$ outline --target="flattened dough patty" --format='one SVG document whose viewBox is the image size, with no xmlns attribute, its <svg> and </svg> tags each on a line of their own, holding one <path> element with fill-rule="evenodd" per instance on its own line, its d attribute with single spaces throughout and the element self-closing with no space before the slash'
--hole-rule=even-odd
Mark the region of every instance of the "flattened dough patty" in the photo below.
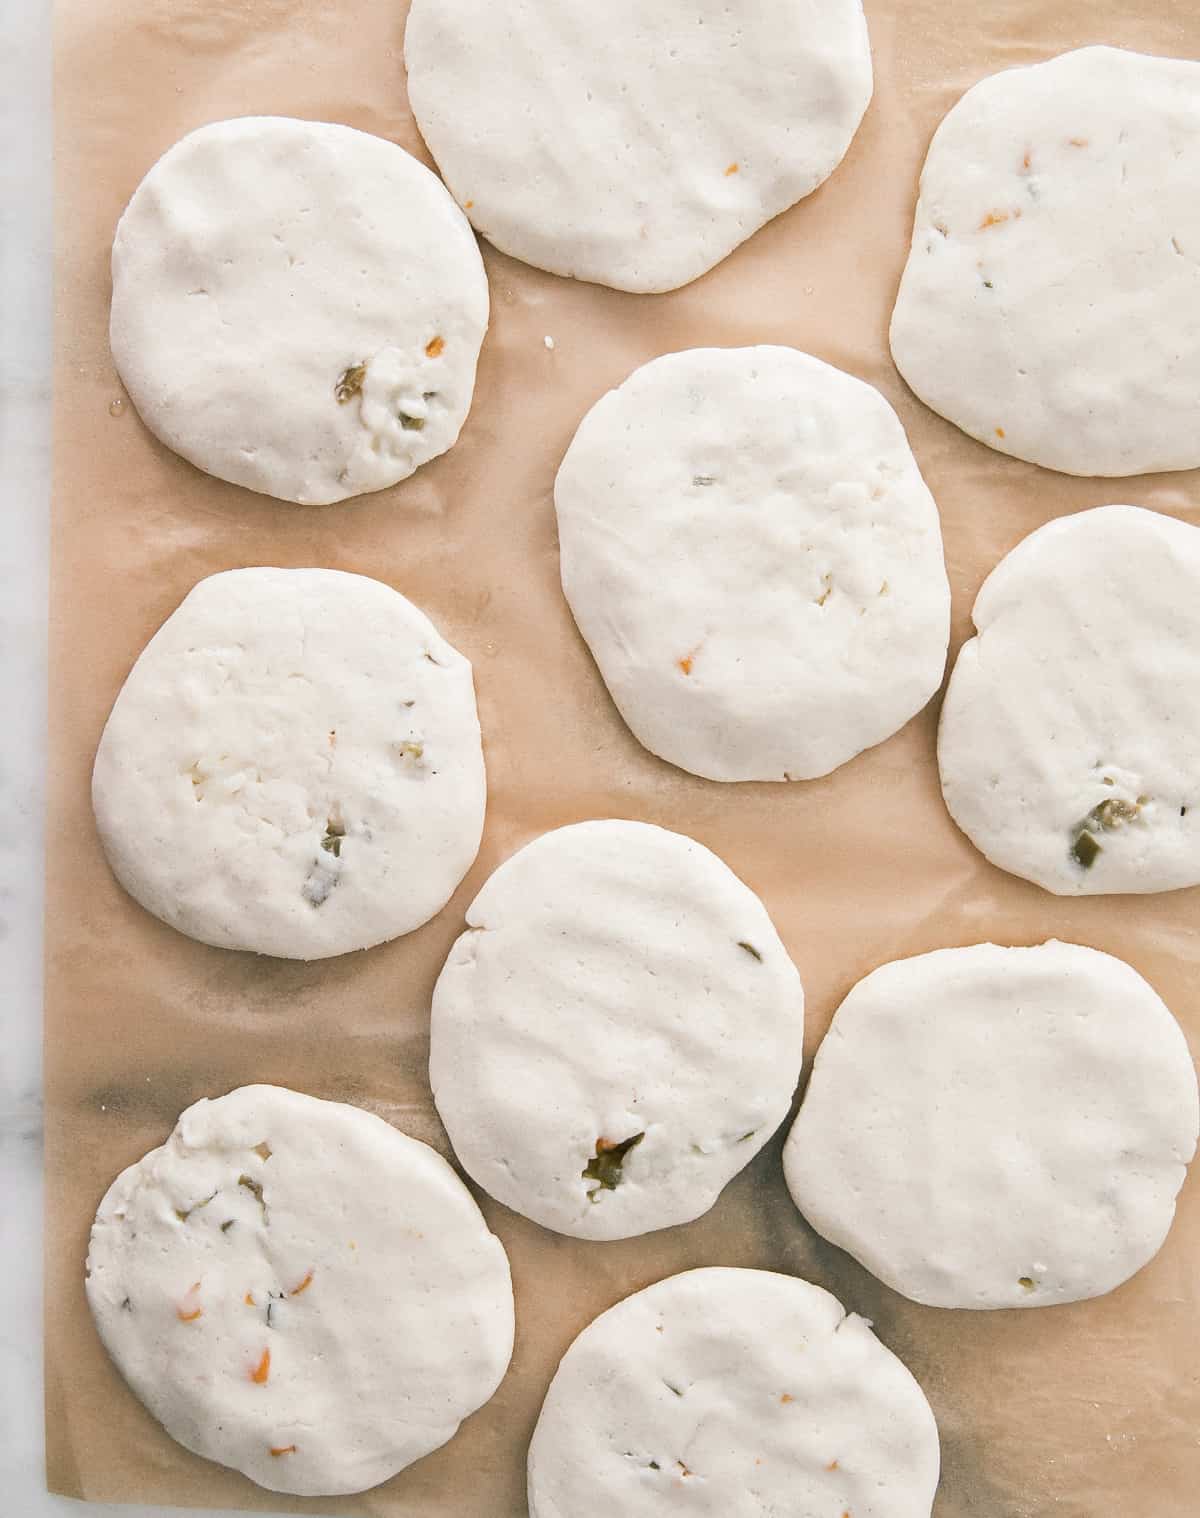
<svg viewBox="0 0 1200 1518">
<path fill-rule="evenodd" d="M 529 1452 L 529 1518 L 663 1518 L 762 1518 L 768 1514 L 828 1514 L 832 1518 L 929 1518 L 939 1474 L 939 1443 L 934 1417 L 918 1384 L 900 1361 L 877 1340 L 868 1324 L 819 1287 L 785 1275 L 748 1269 L 705 1268 L 669 1277 L 619 1303 L 591 1323 L 567 1350 L 547 1393 Z"/>
<path fill-rule="evenodd" d="M 338 125 L 271 117 L 249 117 L 204 126 L 174 145 L 147 174 L 121 217 L 113 247 L 112 350 L 120 376 L 144 422 L 162 442 L 211 475 L 287 501 L 323 505 L 393 485 L 454 444 L 470 408 L 478 355 L 488 320 L 488 289 L 480 254 L 467 222 L 439 180 L 403 149 L 381 138 Z"/>
<path fill-rule="evenodd" d="M 135 1394 L 176 1440 L 199 1455 L 236 1469 L 270 1490 L 309 1496 L 358 1492 L 381 1482 L 452 1438 L 461 1420 L 491 1398 L 507 1367 L 513 1346 L 513 1300 L 507 1258 L 465 1187 L 440 1155 L 366 1111 L 259 1084 L 187 1108 L 167 1142 L 121 1173 L 102 1200 L 90 1237 L 87 1297 L 103 1342 Z"/>
<path fill-rule="evenodd" d="M 591 1239 L 625 1238 L 689 1221 L 709 1210 L 726 1183 L 752 1159 L 787 1113 L 802 1062 L 803 994 L 800 979 L 758 898 L 715 855 L 693 840 L 648 824 L 612 820 L 581 823 L 544 834 L 506 861 L 489 879 L 467 913 L 468 930 L 455 943 L 434 989 L 429 1072 L 435 1100 L 458 1158 L 477 1183 L 507 1206 L 560 1233 Z"/>
<path fill-rule="evenodd" d="M 970 89 L 937 128 L 922 174 L 911 250 L 891 324 L 891 350 L 903 377 L 923 401 L 974 438 L 1013 456 L 1075 475 L 1119 476 L 1200 466 L 1196 404 L 1200 378 L 1200 63 L 1142 55 L 1107 47 L 1090 47 L 988 77 Z"/>
<path fill-rule="evenodd" d="M 791 1195 L 812 1226 L 900 1293 L 926 1305 L 951 1308 L 1037 1307 L 1091 1298 L 1113 1290 L 1153 1258 L 1166 1236 L 1198 1133 L 1197 1083 L 1181 1028 L 1151 987 L 1127 964 L 1097 950 L 1053 941 L 1031 949 L 984 945 L 938 951 L 885 965 L 857 983 L 840 1007 L 816 1057 L 804 1102 L 784 1147 L 784 1170 Z"/>
<path fill-rule="evenodd" d="M 152 638 L 124 684 L 105 727 L 93 770 L 92 799 L 104 849 L 117 879 L 148 911 L 202 943 L 296 959 L 319 959 L 374 945 L 416 929 L 444 906 L 475 858 L 482 832 L 486 785 L 471 667 L 440 635 L 422 612 L 390 587 L 362 576 L 321 569 L 247 568 L 201 580 Z"/>
<path fill-rule="evenodd" d="M 701 276 L 768 221 L 816 189 L 840 163 L 865 112 L 872 90 L 870 47 L 860 0 L 774 0 L 769 6 L 729 5 L 718 0 L 614 0 L 600 7 L 549 0 L 413 0 L 405 40 L 409 95 L 418 125 L 451 189 L 479 231 L 504 252 L 551 272 L 637 292 L 667 291 Z"/>
<path fill-rule="evenodd" d="M 926 704 L 943 679 L 951 609 L 938 515 L 893 409 L 875 388 L 791 347 L 689 350 L 652 361 L 597 403 L 583 420 L 560 469 L 555 486 L 564 592 L 621 714 L 649 751 L 695 774 L 721 781 L 805 779 L 823 775 L 894 733 Z"/>
<path fill-rule="evenodd" d="M 1200 528 L 1136 507 L 1112 505 L 1054 520 L 1025 539 L 992 571 L 980 591 L 973 613 L 977 636 L 963 645 L 951 676 L 940 722 L 938 756 L 943 794 L 954 821 L 994 864 L 1058 894 L 1149 893 L 1200 883 L 1200 701 Z"/>
</svg>

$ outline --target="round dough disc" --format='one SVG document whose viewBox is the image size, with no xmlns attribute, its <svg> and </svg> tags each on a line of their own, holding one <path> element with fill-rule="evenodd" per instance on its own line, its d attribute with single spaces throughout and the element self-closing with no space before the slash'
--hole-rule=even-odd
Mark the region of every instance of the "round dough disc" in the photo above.
<svg viewBox="0 0 1200 1518">
<path fill-rule="evenodd" d="M 1200 466 L 1196 405 L 1200 374 L 1200 63 L 1151 57 L 1107 47 L 1087 47 L 1036 65 L 1007 70 L 974 85 L 944 119 L 933 139 L 921 179 L 911 251 L 891 323 L 891 351 L 903 377 L 925 403 L 974 438 L 1012 456 L 1075 475 L 1122 476 Z"/>
<path fill-rule="evenodd" d="M 467 913 L 468 930 L 455 943 L 434 990 L 429 1071 L 435 1101 L 459 1160 L 475 1181 L 505 1205 L 555 1231 L 586 1239 L 620 1239 L 690 1221 L 710 1209 L 725 1184 L 753 1158 L 787 1114 L 802 1062 L 803 994 L 799 977 L 758 898 L 718 858 L 694 840 L 647 824 L 612 820 L 581 823 L 545 834 L 510 858 L 491 876 Z"/>
<path fill-rule="evenodd" d="M 391 588 L 367 577 L 321 569 L 247 568 L 201 580 L 144 649 L 116 700 L 96 756 L 91 794 L 101 838 L 116 878 L 148 911 L 202 943 L 296 959 L 319 959 L 371 946 L 416 929 L 444 906 L 475 858 L 482 832 L 486 786 L 471 667 L 439 634 L 423 613 Z"/>
<path fill-rule="evenodd" d="M 1200 786 L 1195 763 L 1200 747 L 1200 708 L 1190 694 L 1200 686 L 1200 528 L 1139 508 L 1114 504 L 1053 521 L 1030 535 L 993 570 L 979 593 L 972 616 L 979 635 L 962 646 L 952 675 L 941 717 L 938 752 L 943 794 L 954 821 L 994 864 L 1060 895 L 1156 892 L 1200 883 Z"/>
<path fill-rule="evenodd" d="M 269 1490 L 306 1495 L 353 1493 L 374 1486 L 451 1439 L 462 1420 L 491 1397 L 506 1370 L 513 1346 L 513 1299 L 507 1258 L 465 1187 L 440 1155 L 366 1111 L 261 1084 L 197 1103 L 184 1111 L 168 1141 L 119 1175 L 104 1197 L 92 1228 L 85 1290 L 102 1341 L 135 1394 L 176 1440 L 195 1453 L 234 1468 Z"/>
<path fill-rule="evenodd" d="M 669 1277 L 624 1300 L 592 1322 L 567 1350 L 547 1393 L 529 1452 L 529 1518 L 660 1518 L 667 1512 L 686 1518 L 763 1518 L 767 1515 L 855 1514 L 865 1518 L 929 1518 L 939 1475 L 939 1441 L 933 1414 L 919 1386 L 901 1362 L 875 1338 L 868 1324 L 819 1287 L 793 1277 L 757 1270 L 706 1267 Z"/>
<path fill-rule="evenodd" d="M 468 413 L 488 312 L 487 280 L 471 228 L 439 180 L 404 150 L 383 139 L 338 125 L 279 118 L 250 117 L 203 126 L 173 146 L 140 183 L 118 226 L 113 248 L 112 351 L 121 378 L 143 421 L 162 442 L 211 475 L 290 502 L 323 505 L 393 485 L 453 445 Z"/>
<path fill-rule="evenodd" d="M 634 734 L 649 751 L 693 773 L 720 781 L 805 779 L 821 776 L 893 734 L 926 705 L 942 681 L 948 644 L 950 604 L 938 515 L 893 409 L 876 389 L 794 348 L 762 347 L 691 350 L 654 360 L 597 403 L 584 419 L 560 469 L 555 486 L 564 592 L 615 702 Z"/>
<path fill-rule="evenodd" d="M 704 274 L 768 221 L 815 190 L 839 165 L 863 117 L 872 92 L 871 56 L 861 0 L 774 0 L 770 6 L 730 6 L 720 0 L 611 0 L 606 5 L 568 5 L 559 0 L 413 0 L 405 38 L 409 96 L 418 125 L 450 188 L 477 228 L 500 250 L 545 270 L 634 292 L 668 291 Z"/>
<path fill-rule="evenodd" d="M 784 1148 L 784 1171 L 791 1195 L 812 1226 L 895 1290 L 928 1306 L 976 1309 L 1044 1306 L 1096 1297 L 1119 1286 L 1155 1256 L 1169 1229 L 1200 1121 L 1195 1073 L 1182 1031 L 1152 988 L 1127 964 L 1092 949 L 1053 941 L 1031 949 L 980 945 L 939 951 L 884 965 L 857 984 L 841 1005 L 816 1057 L 807 1093 Z"/>
</svg>

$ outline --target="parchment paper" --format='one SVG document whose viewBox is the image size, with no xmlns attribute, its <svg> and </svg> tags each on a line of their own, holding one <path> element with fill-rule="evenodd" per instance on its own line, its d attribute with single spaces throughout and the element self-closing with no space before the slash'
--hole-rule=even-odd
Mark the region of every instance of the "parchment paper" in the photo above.
<svg viewBox="0 0 1200 1518">
<path fill-rule="evenodd" d="M 91 1325 L 81 1284 L 89 1223 L 114 1173 L 163 1140 L 183 1106 L 249 1081 L 272 1081 L 367 1107 L 447 1153 L 425 1079 L 430 987 L 476 889 L 499 861 L 540 831 L 584 817 L 649 819 L 701 838 L 762 895 L 805 978 L 810 1056 L 851 983 L 880 962 L 945 945 L 1068 938 L 1122 955 L 1153 981 L 1200 1048 L 1200 891 L 1127 899 L 1060 900 L 992 869 L 954 829 L 940 800 L 934 758 L 936 704 L 894 739 L 816 784 L 723 786 L 691 778 L 644 753 L 620 722 L 561 597 L 550 487 L 576 423 L 596 398 L 654 355 L 697 344 L 794 343 L 877 384 L 897 406 L 942 513 L 959 646 L 981 578 L 1026 533 L 1055 515 L 1110 501 L 1134 502 L 1200 521 L 1197 474 L 1113 482 L 1071 480 L 1005 459 L 966 439 L 910 397 L 888 359 L 885 328 L 907 248 L 919 166 L 934 125 L 967 85 L 997 69 L 1095 41 L 1200 57 L 1197 0 L 867 0 L 878 88 L 848 159 L 829 184 L 691 287 L 663 298 L 622 295 L 545 276 L 484 248 L 494 303 L 473 412 L 458 447 L 405 484 L 351 506 L 297 509 L 209 479 L 155 443 L 122 397 L 106 341 L 111 233 L 124 203 L 153 160 L 188 129 L 230 115 L 277 113 L 346 122 L 425 153 L 407 107 L 401 45 L 406 5 L 383 0 L 59 0 L 57 11 L 57 350 L 46 1035 L 48 1485 L 71 1496 L 406 1518 L 513 1518 L 524 1514 L 523 1453 L 549 1377 L 566 1344 L 602 1308 L 671 1271 L 712 1263 L 773 1267 L 818 1281 L 868 1318 L 920 1379 L 938 1415 L 945 1463 L 937 1517 L 1189 1518 L 1200 1500 L 1200 1166 L 1185 1189 L 1176 1226 L 1158 1260 L 1111 1297 L 1069 1308 L 976 1314 L 923 1309 L 896 1296 L 808 1230 L 785 1195 L 776 1139 L 698 1223 L 617 1244 L 560 1239 L 479 1196 L 512 1261 L 519 1315 L 516 1357 L 499 1394 L 441 1451 L 359 1499 L 289 1501 L 184 1452 L 143 1411 L 110 1364 Z M 412 597 L 474 662 L 489 774 L 488 826 L 478 863 L 447 910 L 419 933 L 368 953 L 304 967 L 193 944 L 139 909 L 110 878 L 92 827 L 89 765 L 111 702 L 141 647 L 199 577 L 230 566 L 327 565 L 377 576 Z"/>
</svg>

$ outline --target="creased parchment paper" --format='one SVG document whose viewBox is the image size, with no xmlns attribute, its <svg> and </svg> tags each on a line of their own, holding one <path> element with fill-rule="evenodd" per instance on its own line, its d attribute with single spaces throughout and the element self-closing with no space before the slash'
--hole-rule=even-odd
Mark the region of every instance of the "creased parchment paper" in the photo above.
<svg viewBox="0 0 1200 1518">
<path fill-rule="evenodd" d="M 111 233 L 125 201 L 154 159 L 187 130 L 219 117 L 270 112 L 346 122 L 424 152 L 406 104 L 402 43 L 405 5 L 382 0 L 58 0 L 56 446 L 46 1000 L 48 1482 L 53 1490 L 87 1498 L 413 1518 L 516 1518 L 524 1513 L 524 1452 L 549 1377 L 566 1344 L 602 1308 L 667 1273 L 704 1264 L 763 1266 L 811 1278 L 866 1316 L 919 1377 L 938 1415 L 945 1461 L 937 1518 L 1192 1518 L 1200 1495 L 1200 1166 L 1183 1192 L 1178 1221 L 1158 1260 L 1110 1298 L 1069 1308 L 975 1314 L 924 1309 L 900 1299 L 807 1229 L 784 1192 L 777 1137 L 701 1221 L 650 1237 L 600 1246 L 557 1237 L 479 1197 L 512 1260 L 519 1317 L 515 1361 L 499 1393 L 448 1446 L 377 1490 L 351 1499 L 286 1500 L 185 1452 L 141 1409 L 106 1358 L 84 1305 L 83 1265 L 91 1216 L 111 1177 L 165 1137 L 183 1106 L 249 1081 L 271 1081 L 364 1106 L 447 1152 L 425 1079 L 431 985 L 475 891 L 499 861 L 540 831 L 581 818 L 615 816 L 652 820 L 702 839 L 762 895 L 802 973 L 809 997 L 809 1055 L 852 982 L 883 961 L 945 945 L 1068 938 L 1122 955 L 1152 981 L 1200 1048 L 1200 891 L 1148 898 L 1059 900 L 990 867 L 954 829 L 940 800 L 934 758 L 936 704 L 898 736 L 819 783 L 721 786 L 689 777 L 644 753 L 619 720 L 560 595 L 551 490 L 555 469 L 584 410 L 641 362 L 700 344 L 793 343 L 878 385 L 898 408 L 943 517 L 958 647 L 983 575 L 1019 538 L 1054 515 L 1121 500 L 1200 520 L 1200 476 L 1110 482 L 1068 479 L 998 456 L 957 433 L 910 397 L 889 361 L 885 329 L 907 248 L 919 166 L 936 121 L 983 74 L 1094 41 L 1200 57 L 1197 0 L 868 0 L 877 94 L 846 162 L 827 185 L 690 288 L 661 298 L 622 295 L 545 276 L 484 248 L 494 303 L 474 408 L 458 447 L 404 484 L 352 506 L 287 507 L 204 476 L 154 442 L 122 396 L 106 343 Z M 376 576 L 411 596 L 474 663 L 489 774 L 489 817 L 479 861 L 447 910 L 419 933 L 367 953 L 307 966 L 219 951 L 188 941 L 139 909 L 110 878 L 93 828 L 87 782 L 108 707 L 142 646 L 200 576 L 251 564 L 330 566 Z"/>
</svg>

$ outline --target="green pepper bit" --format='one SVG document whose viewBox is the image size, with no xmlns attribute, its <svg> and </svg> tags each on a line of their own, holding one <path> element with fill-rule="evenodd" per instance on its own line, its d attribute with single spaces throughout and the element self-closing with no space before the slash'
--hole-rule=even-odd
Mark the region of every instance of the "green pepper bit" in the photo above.
<svg viewBox="0 0 1200 1518">
<path fill-rule="evenodd" d="M 327 827 L 326 832 L 321 841 L 321 848 L 339 858 L 342 840 L 345 836 L 346 830 L 344 822 L 331 816 L 327 821 Z"/>
<path fill-rule="evenodd" d="M 602 1190 L 615 1190 L 622 1178 L 622 1168 L 624 1160 L 628 1153 L 641 1142 L 645 1135 L 644 1130 L 619 1143 L 608 1140 L 602 1137 L 597 1140 L 596 1153 L 581 1173 L 583 1178 L 598 1181 L 598 1185 L 589 1194 L 591 1201 L 597 1200 Z"/>
<path fill-rule="evenodd" d="M 1071 847 L 1071 854 L 1084 869 L 1090 869 L 1103 849 L 1091 829 L 1113 831 L 1140 817 L 1142 804 L 1149 798 L 1141 797 L 1136 803 L 1117 798 L 1108 798 L 1095 806 L 1077 829 Z"/>
<path fill-rule="evenodd" d="M 1074 840 L 1071 851 L 1073 857 L 1085 869 L 1090 869 L 1099 855 L 1102 851 L 1102 847 L 1091 833 L 1085 829 L 1080 831 Z"/>
<path fill-rule="evenodd" d="M 263 1185 L 243 1173 L 239 1178 L 238 1184 L 252 1193 L 261 1206 L 265 1207 Z"/>
<path fill-rule="evenodd" d="M 339 378 L 334 388 L 335 397 L 339 405 L 347 404 L 353 397 L 361 392 L 367 370 L 365 362 L 347 368 Z"/>
<path fill-rule="evenodd" d="M 1135 820 L 1140 814 L 1140 804 L 1113 798 L 1109 798 L 1100 803 L 1089 816 L 1105 829 L 1110 830 L 1120 827 L 1125 822 Z"/>
</svg>

